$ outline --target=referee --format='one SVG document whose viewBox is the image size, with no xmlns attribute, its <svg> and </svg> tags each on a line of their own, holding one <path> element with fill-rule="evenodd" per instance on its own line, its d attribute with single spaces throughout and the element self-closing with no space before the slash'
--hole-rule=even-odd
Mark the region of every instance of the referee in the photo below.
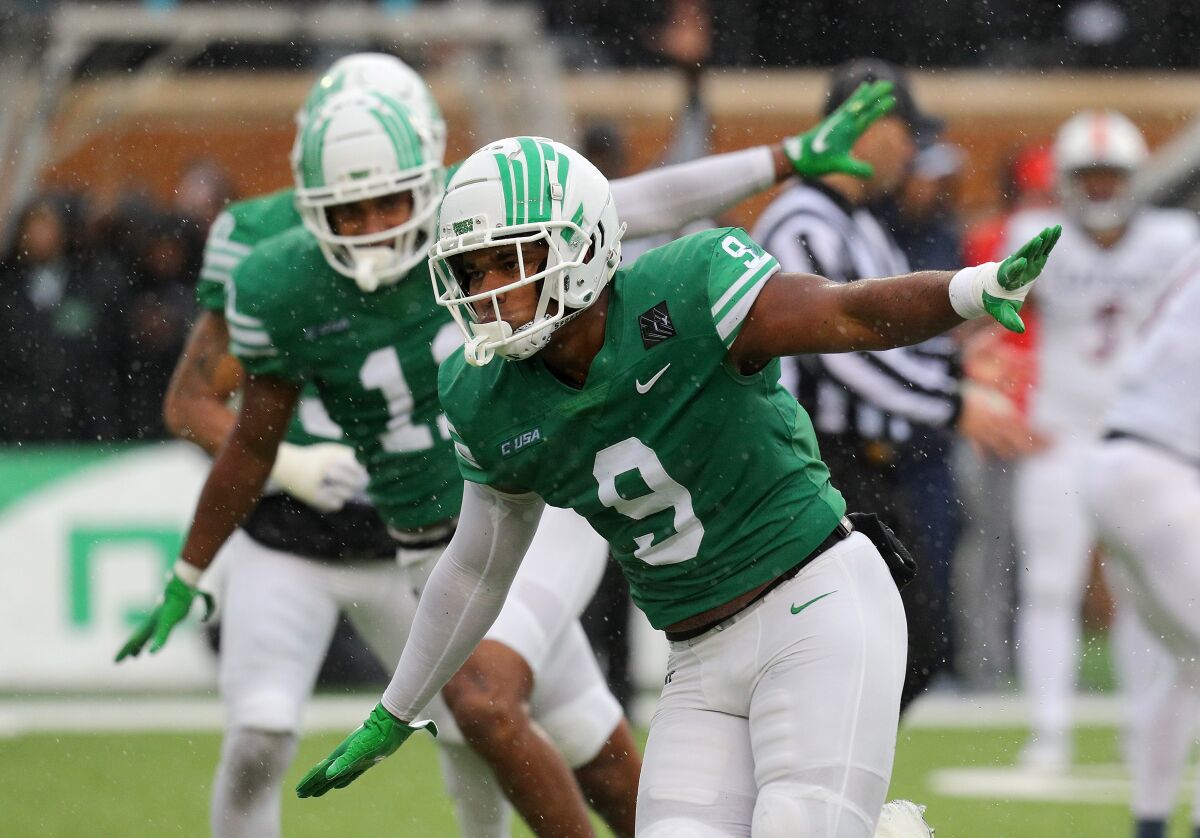
<svg viewBox="0 0 1200 838">
<path fill-rule="evenodd" d="M 924 562 L 923 572 L 903 592 L 909 630 L 908 672 L 902 697 L 902 709 L 921 693 L 948 656 L 950 624 L 944 586 L 938 586 L 931 563 L 946 575 L 957 529 L 957 501 L 943 446 L 954 429 L 986 450 L 1002 450 L 1011 431 L 1011 406 L 982 390 L 962 389 L 954 340 L 943 336 L 913 347 L 874 352 L 797 357 L 784 364 L 789 384 L 814 421 L 823 457 L 851 510 L 879 512 Z M 823 112 L 829 114 L 864 81 L 891 80 L 896 107 L 872 126 L 855 145 L 855 155 L 873 166 L 874 175 L 865 181 L 835 174 L 817 181 L 797 182 L 780 195 L 761 215 L 752 236 L 779 261 L 784 272 L 814 273 L 842 282 L 907 273 L 910 265 L 884 224 L 877 220 L 871 206 L 889 198 L 903 185 L 915 155 L 917 135 L 931 136 L 941 125 L 918 110 L 901 70 L 883 61 L 861 58 L 834 69 Z"/>
</svg>

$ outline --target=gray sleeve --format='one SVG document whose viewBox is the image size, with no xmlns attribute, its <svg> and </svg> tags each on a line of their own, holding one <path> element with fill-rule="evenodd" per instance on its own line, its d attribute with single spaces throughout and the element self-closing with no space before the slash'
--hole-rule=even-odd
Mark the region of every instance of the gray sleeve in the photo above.
<svg viewBox="0 0 1200 838">
<path fill-rule="evenodd" d="M 662 167 L 610 182 L 612 194 L 620 219 L 628 225 L 627 235 L 629 239 L 675 231 L 694 221 L 719 214 L 746 198 L 772 186 L 775 181 L 774 158 L 769 147 L 762 146 L 740 151 L 706 157 L 686 163 Z"/>
<path fill-rule="evenodd" d="M 404 721 L 412 721 L 466 660 L 498 616 L 516 572 L 534 536 L 545 503 L 535 495 L 509 496 L 467 481 L 456 533 L 435 567 L 421 597 L 410 636 L 394 674 L 382 698 L 383 707 Z"/>
</svg>

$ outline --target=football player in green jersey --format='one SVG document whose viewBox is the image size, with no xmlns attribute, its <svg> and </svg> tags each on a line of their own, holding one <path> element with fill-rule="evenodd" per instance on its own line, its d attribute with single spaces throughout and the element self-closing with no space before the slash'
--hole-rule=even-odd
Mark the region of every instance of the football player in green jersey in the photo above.
<svg viewBox="0 0 1200 838">
<path fill-rule="evenodd" d="M 313 363 L 316 352 L 339 373 L 320 382 L 332 391 L 343 387 L 341 401 L 355 409 L 347 413 L 331 409 L 350 437 L 364 427 L 369 431 L 359 450 L 379 483 L 371 489 L 393 526 L 419 538 L 435 530 L 437 537 L 448 530 L 437 527 L 449 514 L 443 501 L 445 485 L 459 486 L 442 474 L 454 475 L 454 468 L 435 414 L 425 415 L 434 392 L 434 376 L 424 373 L 424 368 L 453 349 L 457 340 L 448 345 L 427 328 L 437 317 L 413 320 L 413 314 L 424 310 L 410 296 L 390 291 L 404 273 L 391 268 L 387 244 L 401 235 L 378 235 L 407 221 L 415 208 L 402 201 L 391 207 L 369 198 L 357 202 L 346 197 L 366 193 L 321 194 L 325 184 L 311 184 L 312 191 L 303 198 L 315 212 L 309 214 L 310 235 L 291 233 L 268 245 L 237 275 L 248 277 L 240 305 L 235 301 L 229 312 L 229 327 L 233 334 L 235 350 L 255 374 L 250 387 L 261 397 L 264 390 L 253 385 L 275 378 L 285 378 Z M 872 112 L 861 109 L 842 113 L 818 130 L 791 140 L 786 147 L 756 149 L 681 168 L 683 187 L 690 185 L 694 197 L 687 199 L 688 189 L 680 187 L 680 173 L 667 171 L 632 179 L 624 189 L 631 217 L 645 225 L 644 232 L 677 226 L 679 213 L 709 214 L 744 194 L 748 188 L 760 188 L 796 168 L 811 174 L 833 167 L 853 171 L 859 164 L 848 156 L 848 149 Z M 518 766 L 550 763 L 548 759 L 529 760 L 515 747 L 508 726 L 495 723 L 495 719 L 521 719 L 511 708 L 531 703 L 553 711 L 555 679 L 530 679 L 538 670 L 532 655 L 552 661 L 557 655 L 544 638 L 524 644 L 508 643 L 519 652 L 497 650 L 498 642 L 470 676 L 457 679 L 464 682 L 454 694 L 456 716 L 476 720 L 472 726 L 482 739 L 471 742 L 482 750 L 491 745 L 490 758 Z M 594 766 L 591 798 L 601 805 L 606 785 L 610 790 L 609 810 L 631 814 L 618 780 L 628 762 L 621 743 L 611 743 L 610 754 L 600 753 L 604 765 Z M 397 323 L 412 323 L 402 350 L 394 334 L 384 338 L 359 366 L 336 349 L 361 329 L 378 328 L 380 321 L 394 330 Z M 375 289 L 379 293 L 351 319 L 334 316 L 336 298 L 353 285 L 330 273 L 326 263 L 365 292 Z M 306 289 L 300 285 L 281 286 L 281 276 L 290 278 L 296 269 L 321 272 L 338 284 L 306 296 Z M 301 334 L 296 329 L 277 337 L 272 330 L 285 321 L 294 326 L 296 308 L 308 303 L 323 320 L 315 323 L 296 342 L 287 338 Z M 279 417 L 264 410 L 248 393 L 242 417 L 249 434 L 258 438 L 265 436 L 248 417 L 254 417 L 276 430 Z M 184 614 L 176 607 L 168 615 L 161 611 L 149 627 L 162 637 Z M 563 782 L 529 782 L 533 793 L 562 798 Z M 560 745 L 594 756 L 611 726 L 603 730 L 597 745 L 557 741 Z M 531 586 L 531 596 L 546 600 L 546 592 L 562 594 L 544 580 Z M 427 443 L 434 447 L 443 446 L 447 453 L 442 460 L 450 469 L 441 468 L 437 457 L 422 458 Z M 285 724 L 294 737 L 295 713 L 288 712 L 272 718 L 272 724 Z M 578 737 L 585 724 L 561 724 L 563 738 Z M 346 241 L 344 234 L 353 235 L 365 225 L 378 227 L 363 240 Z M 578 608 L 561 608 L 548 623 L 562 623 L 564 614 L 572 621 Z M 395 487 L 419 487 L 417 495 L 394 499 Z M 723 196 L 713 186 L 713 177 L 723 177 L 731 184 Z M 478 683 L 493 684 L 499 681 L 504 688 L 498 699 L 494 689 L 477 689 Z M 411 184 L 399 180 L 390 186 L 400 193 L 412 193 Z M 378 220 L 398 210 L 403 218 L 378 225 Z M 148 637 L 142 632 L 129 646 L 134 652 Z M 560 683 L 579 689 L 579 679 L 558 679 Z M 575 589 L 586 575 L 571 570 Z M 546 682 L 541 694 L 531 687 L 529 681 Z M 341 215 L 336 231 L 327 222 L 335 214 Z M 288 695 L 275 695 L 295 704 L 294 690 L 287 690 Z M 421 297 L 427 296 L 423 277 L 416 286 Z M 548 628 L 544 635 L 555 638 L 565 632 Z M 187 587 L 174 586 L 173 590 L 190 598 Z M 328 341 L 323 355 L 312 343 Z M 283 567 L 277 561 L 271 573 L 281 576 Z M 814 150 L 813 143 L 820 136 L 828 138 Z M 581 771 L 586 771 L 594 760 L 583 760 Z M 343 577 L 351 572 L 347 565 L 339 570 Z M 395 606 L 398 620 L 402 615 L 402 605 Z M 382 398 L 387 409 L 377 403 L 364 404 Z M 500 669 L 516 675 L 498 677 Z M 261 704 L 257 708 L 264 713 L 271 705 Z M 364 262 L 370 262 L 370 270 L 361 270 Z M 355 396 L 363 390 L 379 393 Z M 458 798 L 464 784 L 456 783 Z M 260 586 L 276 591 L 279 585 Z M 574 813 L 582 816 L 581 802 Z M 510 795 L 521 791 L 510 786 Z M 269 311 L 271 317 L 256 316 Z"/>
<path fill-rule="evenodd" d="M 883 348 L 917 342 L 971 318 L 990 315 L 1009 328 L 1022 329 L 1018 309 L 1061 232 L 1051 227 L 1000 264 L 842 284 L 807 275 L 780 275 L 777 262 L 738 229 L 715 230 L 679 239 L 619 271 L 623 228 L 606 179 L 583 156 L 550 140 L 522 137 L 492 143 L 467 159 L 449 183 L 430 260 L 439 303 L 449 308 L 467 339 L 464 351 L 441 366 L 439 388 L 466 484 L 456 532 L 429 581 L 396 675 L 370 718 L 302 781 L 301 795 L 319 795 L 349 783 L 421 727 L 416 716 L 477 642 L 500 608 L 545 505 L 576 509 L 608 541 L 628 578 L 635 601 L 672 643 L 666 684 L 652 723 L 638 799 L 637 834 L 644 836 L 871 836 L 883 804 L 892 764 L 905 659 L 905 621 L 896 586 L 874 541 L 855 529 L 815 445 L 811 421 L 779 382 L 779 356 Z"/>
<path fill-rule="evenodd" d="M 338 610 L 344 610 L 382 658 L 398 653 L 395 624 L 412 616 L 397 605 L 396 586 L 405 584 L 395 565 L 397 545 L 364 494 L 368 476 L 311 386 L 305 389 L 271 471 L 271 488 L 223 550 L 218 581 L 209 573 L 205 583 L 219 591 L 223 602 L 218 680 L 226 721 L 221 758 L 213 782 L 211 817 L 214 836 L 271 835 L 279 833 L 279 802 L 284 773 L 295 752 L 300 715 L 336 624 Z M 171 432 L 217 455 L 237 416 L 229 402 L 241 382 L 242 366 L 229 352 L 228 326 L 225 319 L 226 291 L 235 270 L 258 243 L 302 224 L 291 188 L 231 204 L 214 222 L 208 234 L 196 295 L 201 311 L 165 396 L 164 418 Z M 446 126 L 422 78 L 402 61 L 388 54 L 358 53 L 339 59 L 318 79 L 297 118 L 298 127 L 326 97 L 342 89 L 375 88 L 404 103 L 424 121 L 439 147 L 444 149 Z M 461 787 L 479 786 L 478 759 L 460 749 L 448 748 L 443 763 L 448 780 Z M 461 822 L 504 819 L 489 799 L 456 797 Z"/>
</svg>

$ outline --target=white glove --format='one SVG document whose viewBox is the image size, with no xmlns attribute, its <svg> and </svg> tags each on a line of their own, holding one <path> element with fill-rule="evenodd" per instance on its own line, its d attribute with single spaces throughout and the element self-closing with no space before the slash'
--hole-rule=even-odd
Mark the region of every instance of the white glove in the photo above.
<svg viewBox="0 0 1200 838">
<path fill-rule="evenodd" d="M 271 477 L 286 493 L 323 513 L 340 511 L 346 502 L 365 490 L 370 478 L 365 469 L 357 460 L 351 447 L 337 443 L 322 443 L 306 446 L 301 446 L 285 442 L 280 445 Z"/>
<path fill-rule="evenodd" d="M 896 800 L 885 803 L 873 838 L 932 838 L 934 831 L 925 821 L 923 815 L 926 807 L 906 800 Z"/>
</svg>

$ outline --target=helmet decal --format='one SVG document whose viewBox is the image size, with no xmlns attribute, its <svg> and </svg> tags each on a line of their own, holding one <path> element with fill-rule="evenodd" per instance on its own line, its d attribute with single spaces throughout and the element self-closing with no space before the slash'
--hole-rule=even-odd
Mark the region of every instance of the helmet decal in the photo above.
<svg viewBox="0 0 1200 838">
<path fill-rule="evenodd" d="M 431 276 L 439 305 L 447 307 L 465 336 L 464 352 L 469 363 L 483 365 L 498 355 L 510 361 L 528 357 L 546 346 L 554 332 L 597 301 L 619 264 L 624 226 L 619 221 L 607 179 L 587 159 L 565 145 L 538 137 L 515 137 L 489 144 L 466 159 L 447 187 L 436 228 L 439 238 L 429 254 Z M 473 289 L 466 272 L 483 260 L 499 258 L 478 253 L 498 248 L 514 249 L 502 276 L 498 288 L 487 284 Z M 507 322 L 500 300 L 509 290 L 534 285 L 538 301 L 531 315 L 522 315 L 528 322 Z"/>
<path fill-rule="evenodd" d="M 381 106 L 368 109 L 371 114 L 384 130 L 391 142 L 396 155 L 396 164 L 402 168 L 416 167 L 424 163 L 420 138 L 409 120 L 402 115 L 403 105 L 383 95 L 376 95 Z"/>
<path fill-rule="evenodd" d="M 571 161 L 564 155 L 558 154 L 550 143 L 529 137 L 518 137 L 521 155 L 493 154 L 504 191 L 506 225 L 545 222 L 550 220 L 555 185 L 557 186 L 558 200 L 562 200 L 562 184 L 566 183 Z M 550 180 L 549 164 L 555 164 L 555 181 Z"/>
</svg>

